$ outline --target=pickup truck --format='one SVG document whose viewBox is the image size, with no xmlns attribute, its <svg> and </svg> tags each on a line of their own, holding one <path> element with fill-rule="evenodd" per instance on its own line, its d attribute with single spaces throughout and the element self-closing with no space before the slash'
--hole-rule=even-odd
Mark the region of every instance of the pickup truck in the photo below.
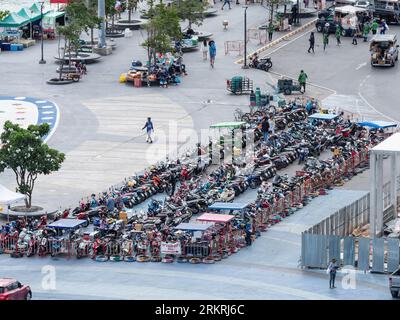
<svg viewBox="0 0 400 320">
<path fill-rule="evenodd" d="M 389 276 L 389 287 L 393 298 L 400 298 L 399 292 L 400 290 L 400 268 L 399 268 Z"/>
</svg>

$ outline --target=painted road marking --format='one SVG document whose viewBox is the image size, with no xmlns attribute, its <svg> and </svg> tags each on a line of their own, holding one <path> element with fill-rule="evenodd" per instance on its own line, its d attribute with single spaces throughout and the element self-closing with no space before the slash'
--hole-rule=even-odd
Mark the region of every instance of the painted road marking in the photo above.
<svg viewBox="0 0 400 320">
<path fill-rule="evenodd" d="M 50 101 L 46 100 L 40 100 L 36 98 L 26 97 L 0 96 L 0 134 L 2 131 L 4 122 L 8 120 L 12 122 L 18 122 L 18 124 L 25 128 L 32 124 L 37 124 L 48 123 L 50 127 L 50 131 L 48 135 L 44 137 L 44 141 L 48 140 L 54 132 L 58 124 L 59 118 L 59 111 L 57 105 Z M 51 116 L 45 116 L 51 114 Z"/>
<path fill-rule="evenodd" d="M 358 70 L 367 65 L 367 63 L 365 62 L 360 64 L 359 64 L 357 68 L 355 69 Z"/>
</svg>

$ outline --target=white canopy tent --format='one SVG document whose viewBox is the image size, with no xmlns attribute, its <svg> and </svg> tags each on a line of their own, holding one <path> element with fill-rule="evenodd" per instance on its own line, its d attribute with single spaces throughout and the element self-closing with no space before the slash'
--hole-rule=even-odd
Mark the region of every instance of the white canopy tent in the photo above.
<svg viewBox="0 0 400 320">
<path fill-rule="evenodd" d="M 384 211 L 393 208 L 394 215 L 393 218 L 397 218 L 397 197 L 398 155 L 400 152 L 400 132 L 392 135 L 379 144 L 372 148 L 370 154 L 370 166 L 371 170 L 370 183 L 371 194 L 370 192 L 370 231 L 371 237 L 381 236 L 383 232 L 384 218 Z M 390 204 L 384 209 L 383 188 L 383 160 L 385 156 L 390 156 Z"/>
<path fill-rule="evenodd" d="M 8 212 L 8 206 L 12 204 L 25 199 L 27 197 L 23 194 L 19 194 L 21 193 L 14 192 L 1 185 L 0 186 L 0 213 L 7 214 Z"/>
</svg>

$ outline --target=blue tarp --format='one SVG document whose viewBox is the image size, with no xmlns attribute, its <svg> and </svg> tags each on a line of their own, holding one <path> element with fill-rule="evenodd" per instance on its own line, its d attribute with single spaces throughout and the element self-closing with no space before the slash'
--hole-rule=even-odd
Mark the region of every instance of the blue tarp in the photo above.
<svg viewBox="0 0 400 320">
<path fill-rule="evenodd" d="M 211 223 L 181 223 L 173 229 L 176 229 L 174 230 L 191 231 L 204 231 L 213 226 L 215 224 Z"/>
<path fill-rule="evenodd" d="M 61 219 L 59 220 L 54 222 L 48 225 L 49 228 L 62 229 L 73 229 L 79 227 L 79 226 L 84 224 L 88 221 L 85 220 L 75 219 Z"/>
<path fill-rule="evenodd" d="M 250 203 L 243 203 L 237 202 L 231 203 L 221 202 L 217 202 L 212 205 L 208 207 L 211 210 L 242 210 L 246 208 L 249 204 Z"/>
<path fill-rule="evenodd" d="M 311 115 L 307 118 L 313 119 L 326 120 L 330 120 L 334 119 L 339 116 L 335 114 L 334 114 L 315 113 Z"/>
<path fill-rule="evenodd" d="M 397 125 L 397 123 L 393 122 L 381 121 L 377 120 L 379 121 L 369 121 L 359 122 L 358 125 L 368 127 L 383 129 L 384 128 L 396 127 Z"/>
</svg>

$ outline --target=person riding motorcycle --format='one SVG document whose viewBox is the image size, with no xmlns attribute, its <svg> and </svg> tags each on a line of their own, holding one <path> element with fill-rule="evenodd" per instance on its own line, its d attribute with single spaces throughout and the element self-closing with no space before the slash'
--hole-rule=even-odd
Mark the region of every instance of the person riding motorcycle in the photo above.
<svg viewBox="0 0 400 320">
<path fill-rule="evenodd" d="M 259 60 L 257 52 L 256 54 L 255 52 L 251 58 L 250 59 L 250 63 L 255 67 L 253 68 L 257 68 L 258 64 L 259 64 Z"/>
</svg>

